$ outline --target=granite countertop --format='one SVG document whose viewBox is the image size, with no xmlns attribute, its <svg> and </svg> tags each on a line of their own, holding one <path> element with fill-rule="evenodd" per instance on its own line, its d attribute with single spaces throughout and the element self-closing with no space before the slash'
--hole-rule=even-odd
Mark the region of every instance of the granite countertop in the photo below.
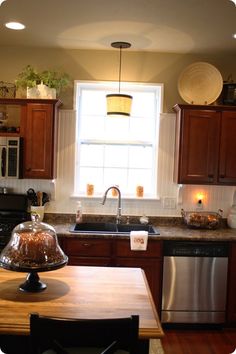
<svg viewBox="0 0 236 354">
<path fill-rule="evenodd" d="M 159 231 L 161 235 L 153 235 L 149 234 L 149 239 L 158 240 L 187 240 L 232 241 L 236 241 L 236 229 L 231 229 L 227 227 L 226 220 L 223 219 L 220 228 L 214 230 L 192 229 L 189 228 L 183 223 L 182 218 L 175 217 L 171 218 L 167 217 L 149 217 L 149 223 L 156 227 Z M 59 238 L 60 237 L 75 237 L 111 238 L 128 239 L 129 235 L 122 235 L 102 233 L 73 233 L 69 231 L 71 225 L 75 223 L 75 216 L 70 214 L 46 214 L 44 221 L 54 227 Z M 103 222 L 105 218 L 106 222 L 114 222 L 114 216 L 95 215 L 85 215 L 83 220 L 84 222 L 93 221 L 97 222 L 98 221 Z M 130 217 L 130 223 L 139 223 L 136 217 Z"/>
</svg>

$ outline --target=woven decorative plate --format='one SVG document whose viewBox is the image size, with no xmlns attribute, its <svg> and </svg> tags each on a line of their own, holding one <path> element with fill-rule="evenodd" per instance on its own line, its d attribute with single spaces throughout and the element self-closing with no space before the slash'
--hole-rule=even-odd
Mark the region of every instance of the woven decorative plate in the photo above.
<svg viewBox="0 0 236 354">
<path fill-rule="evenodd" d="M 206 62 L 197 62 L 190 65 L 186 68 L 182 72 L 179 77 L 178 84 L 178 90 L 180 95 L 186 103 L 195 104 L 210 104 L 218 98 L 221 93 L 223 86 L 223 80 L 221 74 L 216 67 Z"/>
</svg>

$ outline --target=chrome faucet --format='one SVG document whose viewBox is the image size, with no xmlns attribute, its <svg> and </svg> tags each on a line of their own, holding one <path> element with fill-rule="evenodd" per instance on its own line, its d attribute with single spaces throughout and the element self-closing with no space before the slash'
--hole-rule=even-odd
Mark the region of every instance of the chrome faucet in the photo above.
<svg viewBox="0 0 236 354">
<path fill-rule="evenodd" d="M 118 193 L 118 204 L 116 218 L 116 224 L 120 224 L 121 220 L 121 194 L 120 189 L 116 186 L 112 186 L 108 188 L 107 189 L 104 194 L 101 204 L 104 205 L 106 201 L 108 191 L 112 189 L 115 189 Z"/>
</svg>

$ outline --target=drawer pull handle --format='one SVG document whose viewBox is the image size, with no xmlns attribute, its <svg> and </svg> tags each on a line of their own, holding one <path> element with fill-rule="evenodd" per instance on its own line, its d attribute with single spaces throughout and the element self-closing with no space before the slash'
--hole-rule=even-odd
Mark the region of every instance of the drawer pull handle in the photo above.
<svg viewBox="0 0 236 354">
<path fill-rule="evenodd" d="M 92 245 L 88 243 L 86 243 L 81 244 L 85 247 L 90 247 Z"/>
<path fill-rule="evenodd" d="M 225 178 L 225 175 L 224 174 L 220 174 L 220 178 Z"/>
<path fill-rule="evenodd" d="M 208 174 L 208 178 L 213 178 L 213 174 Z"/>
</svg>

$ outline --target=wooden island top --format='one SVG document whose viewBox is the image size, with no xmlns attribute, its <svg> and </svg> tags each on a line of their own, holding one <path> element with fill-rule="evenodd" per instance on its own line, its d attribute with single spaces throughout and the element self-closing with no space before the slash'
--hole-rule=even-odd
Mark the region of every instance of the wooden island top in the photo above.
<svg viewBox="0 0 236 354">
<path fill-rule="evenodd" d="M 139 339 L 162 338 L 163 332 L 153 301 L 144 272 L 139 268 L 87 267 L 89 266 L 66 266 L 63 268 L 48 272 L 43 272 L 39 273 L 40 279 L 47 284 L 46 290 L 36 293 L 23 292 L 19 289 L 19 285 L 24 282 L 27 274 L 23 273 L 5 270 L 0 268 L 0 334 L 4 334 L 25 335 L 29 334 L 29 313 L 33 312 L 37 312 L 42 315 L 72 318 L 105 318 L 124 317 L 137 314 L 140 318 Z"/>
</svg>

